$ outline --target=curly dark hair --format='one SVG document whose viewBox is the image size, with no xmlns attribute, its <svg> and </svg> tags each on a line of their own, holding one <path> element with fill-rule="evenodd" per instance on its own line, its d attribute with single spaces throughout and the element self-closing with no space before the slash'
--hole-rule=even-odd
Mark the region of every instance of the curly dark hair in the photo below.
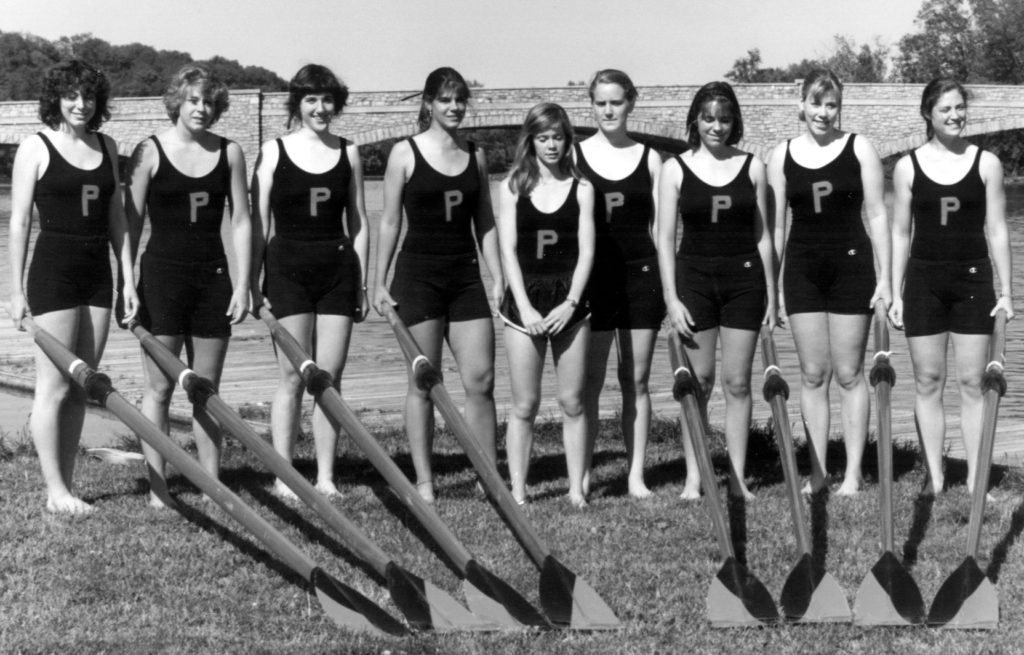
<svg viewBox="0 0 1024 655">
<path fill-rule="evenodd" d="M 104 122 L 110 119 L 109 97 L 110 86 L 106 76 L 100 71 L 82 60 L 74 59 L 52 65 L 44 75 L 43 88 L 39 103 L 39 116 L 41 121 L 52 129 L 57 130 L 63 120 L 60 104 L 63 97 L 69 93 L 79 92 L 83 97 L 95 101 L 95 110 L 86 127 L 88 132 L 96 132 Z"/>
</svg>

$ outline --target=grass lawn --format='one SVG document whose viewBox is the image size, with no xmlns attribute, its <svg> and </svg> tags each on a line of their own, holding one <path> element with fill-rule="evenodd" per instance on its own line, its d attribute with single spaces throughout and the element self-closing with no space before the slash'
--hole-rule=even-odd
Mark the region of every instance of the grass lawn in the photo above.
<svg viewBox="0 0 1024 655">
<path fill-rule="evenodd" d="M 98 508 L 92 516 L 73 518 L 47 516 L 38 462 L 21 435 L 4 434 L 0 442 L 0 652 L 423 653 L 1007 653 L 1024 651 L 1024 580 L 1022 558 L 1013 545 L 1024 526 L 1023 481 L 1017 471 L 994 471 L 998 500 L 988 506 L 979 562 L 998 585 L 1001 605 L 1000 629 L 986 633 L 893 628 L 863 629 L 849 625 L 785 626 L 748 630 L 710 629 L 705 614 L 705 595 L 721 562 L 703 503 L 679 501 L 684 468 L 675 425 L 666 418 L 657 422 L 648 458 L 647 479 L 656 496 L 644 502 L 626 496 L 625 456 L 615 423 L 606 421 L 596 448 L 593 503 L 583 512 L 569 508 L 558 425 L 549 416 L 538 432 L 527 513 L 563 563 L 593 586 L 625 624 L 616 632 L 419 633 L 403 639 L 346 633 L 325 617 L 308 586 L 179 475 L 170 479 L 182 506 L 181 512 L 148 510 L 143 465 L 120 467 L 81 457 L 76 471 L 77 491 Z M 951 489 L 930 504 L 916 497 L 924 473 L 914 451 L 900 450 L 896 458 L 896 543 L 929 605 L 941 583 L 961 561 L 969 507 L 962 468 L 950 463 Z M 440 435 L 435 458 L 439 512 L 482 564 L 538 604 L 538 573 L 477 489 L 471 467 L 450 435 Z M 460 584 L 369 464 L 347 443 L 338 466 L 344 496 L 336 505 L 402 565 L 462 599 Z M 237 446 L 226 449 L 222 479 L 331 573 L 400 617 L 381 583 L 349 555 L 310 509 L 282 503 L 267 492 L 272 479 L 261 464 Z M 770 433 L 759 428 L 752 433 L 749 478 L 757 500 L 746 505 L 746 528 L 736 544 L 753 572 L 776 597 L 797 556 L 780 469 Z M 831 497 L 827 506 L 827 566 L 852 602 L 861 581 L 880 555 L 873 446 L 868 448 L 867 491 L 854 498 Z M 393 428 L 372 429 L 408 474 L 411 466 L 402 434 Z M 303 439 L 296 465 L 312 478 L 312 443 Z M 719 473 L 727 466 L 720 433 L 711 442 Z M 841 471 L 842 445 L 834 442 L 830 465 Z M 798 450 L 802 471 L 808 472 L 806 450 Z"/>
</svg>

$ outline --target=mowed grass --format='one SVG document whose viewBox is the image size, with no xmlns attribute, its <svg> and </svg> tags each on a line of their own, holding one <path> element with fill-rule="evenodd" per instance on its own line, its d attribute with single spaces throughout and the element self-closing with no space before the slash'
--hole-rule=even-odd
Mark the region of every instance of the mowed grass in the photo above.
<svg viewBox="0 0 1024 655">
<path fill-rule="evenodd" d="M 656 422 L 646 475 L 655 497 L 641 502 L 626 496 L 625 457 L 616 422 L 604 421 L 596 450 L 592 505 L 584 511 L 573 511 L 565 497 L 564 461 L 558 423 L 549 416 L 538 429 L 527 513 L 560 560 L 606 599 L 624 625 L 615 632 L 523 631 L 488 633 L 417 633 L 403 639 L 348 633 L 326 618 L 306 583 L 179 475 L 170 482 L 182 506 L 180 512 L 147 509 L 143 465 L 115 466 L 80 456 L 76 474 L 78 492 L 97 506 L 93 516 L 71 518 L 46 515 L 39 465 L 23 434 L 0 437 L 0 652 L 423 653 L 1012 653 L 1024 649 L 1024 558 L 1014 543 L 1024 527 L 1023 482 L 1015 471 L 995 470 L 998 500 L 987 509 L 980 560 L 1000 590 L 1000 628 L 992 632 L 941 631 L 924 628 L 860 628 L 849 625 L 783 626 L 744 630 L 712 629 L 707 622 L 704 598 L 721 561 L 703 503 L 679 501 L 684 469 L 676 426 L 667 416 Z M 961 561 L 969 507 L 961 466 L 950 465 L 951 490 L 929 504 L 916 495 L 924 475 L 915 452 L 903 449 L 896 454 L 896 542 L 929 605 L 941 583 Z M 480 562 L 538 605 L 538 573 L 475 485 L 473 471 L 451 436 L 441 433 L 436 444 L 437 509 Z M 338 465 L 344 497 L 336 505 L 401 564 L 463 600 L 459 582 L 369 464 L 346 442 Z M 223 481 L 331 573 L 401 618 L 381 581 L 356 561 L 318 518 L 304 506 L 284 504 L 267 492 L 273 477 L 247 452 L 231 445 L 224 456 Z M 733 520 L 738 550 L 775 598 L 797 557 L 781 470 L 770 431 L 759 427 L 752 432 L 749 478 L 757 499 L 745 506 L 745 528 Z M 852 602 L 860 582 L 880 555 L 874 448 L 868 447 L 868 490 L 854 498 L 831 497 L 815 529 L 828 540 L 827 565 Z M 403 434 L 394 428 L 374 428 L 375 433 L 408 475 L 411 467 Z M 302 439 L 296 465 L 312 478 L 311 441 Z M 720 433 L 711 436 L 717 470 L 724 477 L 726 461 Z M 842 446 L 836 441 L 830 454 L 834 472 L 842 471 Z M 800 469 L 808 474 L 807 452 L 799 449 Z"/>
</svg>

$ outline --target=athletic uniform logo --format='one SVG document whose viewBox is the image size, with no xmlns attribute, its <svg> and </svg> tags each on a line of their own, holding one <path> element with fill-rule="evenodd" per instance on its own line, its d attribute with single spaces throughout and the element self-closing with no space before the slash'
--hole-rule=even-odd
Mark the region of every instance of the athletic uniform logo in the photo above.
<svg viewBox="0 0 1024 655">
<path fill-rule="evenodd" d="M 458 190 L 449 190 L 444 193 L 445 206 L 446 222 L 452 222 L 452 210 L 462 204 L 463 200 L 463 193 Z"/>
<path fill-rule="evenodd" d="M 827 181 L 823 181 L 821 182 L 816 182 L 812 184 L 812 191 L 814 203 L 814 211 L 816 215 L 822 213 L 822 199 L 830 195 L 833 191 L 833 187 L 831 183 Z"/>
<path fill-rule="evenodd" d="M 606 218 L 606 222 L 610 224 L 612 220 L 613 208 L 624 206 L 624 194 L 620 192 L 610 192 L 605 194 Z"/>
<path fill-rule="evenodd" d="M 82 186 L 81 202 L 82 216 L 89 217 L 89 203 L 90 201 L 99 199 L 100 194 L 100 190 L 99 186 L 90 184 L 86 184 Z"/>
<path fill-rule="evenodd" d="M 559 239 L 557 231 L 548 229 L 537 230 L 537 244 L 536 259 L 540 260 L 544 258 L 544 250 L 545 246 L 558 244 L 557 243 Z"/>
<path fill-rule="evenodd" d="M 208 192 L 202 191 L 198 192 L 193 192 L 189 194 L 190 210 L 190 222 L 195 224 L 198 220 L 199 209 L 208 205 L 210 200 Z"/>
<path fill-rule="evenodd" d="M 941 207 L 940 222 L 940 226 L 947 226 L 949 215 L 960 210 L 961 206 L 959 199 L 956 197 L 940 197 L 940 203 Z"/>
<path fill-rule="evenodd" d="M 732 201 L 731 196 L 725 195 L 712 195 L 712 201 L 711 224 L 718 224 L 718 215 L 720 210 L 729 210 L 732 206 Z"/>
<path fill-rule="evenodd" d="M 330 199 L 331 195 L 330 189 L 325 187 L 314 187 L 310 189 L 310 217 L 318 217 L 318 205 Z"/>
</svg>

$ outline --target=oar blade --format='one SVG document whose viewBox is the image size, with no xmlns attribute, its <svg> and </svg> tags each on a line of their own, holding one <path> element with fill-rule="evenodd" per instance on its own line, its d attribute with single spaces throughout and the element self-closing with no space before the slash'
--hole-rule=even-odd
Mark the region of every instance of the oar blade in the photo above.
<svg viewBox="0 0 1024 655">
<path fill-rule="evenodd" d="M 440 632 L 455 631 L 483 631 L 500 629 L 498 624 L 480 618 L 471 613 L 448 594 L 431 583 L 392 562 L 387 565 L 386 574 L 387 585 L 393 600 L 413 628 L 420 630 L 432 630 Z"/>
<path fill-rule="evenodd" d="M 835 578 L 814 563 L 810 554 L 803 554 L 791 571 L 784 584 L 780 601 L 786 620 L 792 622 L 816 623 L 833 622 L 850 622 L 851 612 L 844 593 Z"/>
<path fill-rule="evenodd" d="M 463 582 L 464 591 L 470 610 L 476 615 L 507 629 L 519 629 L 525 627 L 550 628 L 549 624 L 542 614 L 513 588 L 486 569 L 475 560 L 470 560 L 466 566 L 466 576 Z"/>
<path fill-rule="evenodd" d="M 923 600 L 920 590 L 908 571 L 891 551 L 886 551 L 867 574 L 858 590 L 853 607 L 854 624 L 865 626 L 904 626 L 924 623 L 926 613 Z"/>
<path fill-rule="evenodd" d="M 548 555 L 542 564 L 540 582 L 540 598 L 542 607 L 547 617 L 555 626 L 577 630 L 614 630 L 622 627 L 622 623 L 596 591 L 552 556 Z"/>
<path fill-rule="evenodd" d="M 994 629 L 998 626 L 999 612 L 999 604 L 997 591 L 992 583 L 980 568 L 974 557 L 967 557 L 942 585 L 936 595 L 929 612 L 927 622 L 930 626 L 958 629 Z"/>
<path fill-rule="evenodd" d="M 340 582 L 318 567 L 312 570 L 311 581 L 324 612 L 339 625 L 354 631 L 366 631 L 375 633 L 402 636 L 409 633 L 406 627 L 396 620 L 377 605 L 354 589 Z"/>
<path fill-rule="evenodd" d="M 711 626 L 722 628 L 755 627 L 776 623 L 779 619 L 778 611 L 771 595 L 761 582 L 732 556 L 726 560 L 711 584 L 707 596 L 707 611 Z"/>
</svg>

